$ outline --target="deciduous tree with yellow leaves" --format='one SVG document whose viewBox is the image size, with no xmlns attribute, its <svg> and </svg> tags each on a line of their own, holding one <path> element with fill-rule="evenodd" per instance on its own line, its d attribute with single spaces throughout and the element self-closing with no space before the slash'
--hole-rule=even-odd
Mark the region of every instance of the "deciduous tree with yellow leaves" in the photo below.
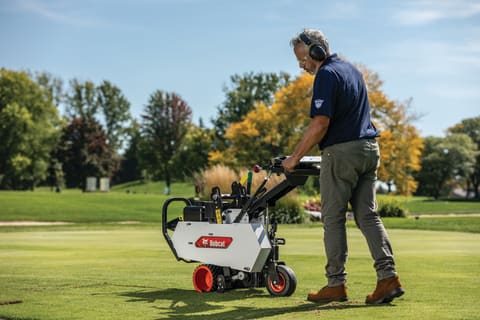
<svg viewBox="0 0 480 320">
<path fill-rule="evenodd" d="M 230 146 L 225 152 L 231 157 L 235 157 L 237 165 L 244 166 L 249 166 L 255 163 L 262 163 L 270 159 L 274 156 L 290 153 L 301 138 L 306 126 L 309 122 L 308 111 L 308 107 L 311 97 L 311 89 L 313 77 L 304 73 L 294 81 L 280 89 L 275 95 L 274 102 L 270 106 L 264 103 L 257 103 L 256 108 L 247 114 L 241 122 L 232 123 L 226 130 L 225 138 L 230 142 Z M 221 157 L 216 154 L 216 159 L 229 157 Z"/>
<path fill-rule="evenodd" d="M 408 108 L 410 101 L 403 103 L 389 100 L 381 89 L 383 83 L 377 74 L 372 72 L 364 66 L 360 66 L 363 75 L 368 88 L 369 100 L 372 110 L 372 115 L 373 121 L 381 133 L 381 137 L 378 139 L 381 151 L 381 164 L 378 173 L 379 179 L 386 182 L 390 188 L 393 183 L 396 187 L 396 192 L 403 195 L 411 195 L 417 188 L 418 183 L 414 180 L 413 173 L 420 170 L 421 166 L 421 157 L 423 146 L 423 141 L 417 129 L 411 124 L 415 120 L 415 116 L 408 113 Z"/>
<path fill-rule="evenodd" d="M 210 154 L 216 159 L 230 159 L 228 163 L 247 167 L 256 162 L 267 161 L 273 157 L 278 155 L 291 153 L 302 137 L 310 121 L 309 114 L 309 108 L 312 92 L 313 76 L 303 72 L 296 79 L 280 89 L 275 95 L 273 103 L 269 106 L 264 103 L 257 103 L 256 108 L 248 113 L 242 121 L 233 123 L 226 129 L 225 137 L 229 142 L 229 148 L 221 154 Z M 389 100 L 381 89 L 382 83 L 377 74 L 372 72 L 365 67 L 360 66 L 369 90 L 369 99 L 372 109 L 372 117 L 375 124 L 381 132 L 379 142 L 382 153 L 381 164 L 379 171 L 379 179 L 396 186 L 397 193 L 408 195 L 412 194 L 417 188 L 417 184 L 412 174 L 420 169 L 420 159 L 423 146 L 423 141 L 417 130 L 412 124 L 414 117 L 408 113 L 409 101 L 405 104 Z M 312 150 L 312 154 L 318 151 Z"/>
</svg>

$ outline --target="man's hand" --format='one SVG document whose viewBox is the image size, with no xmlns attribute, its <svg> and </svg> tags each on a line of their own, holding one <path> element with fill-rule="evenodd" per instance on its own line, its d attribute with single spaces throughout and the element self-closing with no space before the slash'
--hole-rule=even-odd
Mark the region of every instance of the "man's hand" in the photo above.
<svg viewBox="0 0 480 320">
<path fill-rule="evenodd" d="M 304 136 L 300 142 L 291 156 L 282 161 L 282 165 L 284 169 L 288 172 L 294 171 L 295 166 L 300 162 L 301 158 L 309 152 L 313 146 L 319 143 L 323 138 L 327 132 L 330 120 L 329 117 L 322 115 L 318 115 L 313 117 L 306 132 Z"/>
<path fill-rule="evenodd" d="M 297 158 L 290 156 L 286 158 L 286 159 L 282 161 L 282 165 L 284 169 L 288 172 L 293 172 L 295 167 L 299 162 L 299 161 Z"/>
</svg>

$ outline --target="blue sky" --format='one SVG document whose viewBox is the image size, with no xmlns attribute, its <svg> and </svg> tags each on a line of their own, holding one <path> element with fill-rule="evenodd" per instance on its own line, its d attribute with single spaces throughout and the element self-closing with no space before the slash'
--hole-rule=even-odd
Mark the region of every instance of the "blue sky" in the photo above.
<svg viewBox="0 0 480 320">
<path fill-rule="evenodd" d="M 90 80 L 98 84 L 105 79 L 117 85 L 132 104 L 131 113 L 138 118 L 150 96 L 157 89 L 177 92 L 191 106 L 195 123 L 201 116 L 207 125 L 217 112 L 217 108 L 224 100 L 223 87 L 229 84 L 230 75 L 251 72 L 286 72 L 296 77 L 300 71 L 289 44 L 290 38 L 305 27 L 321 29 L 328 37 L 332 51 L 339 53 L 353 62 L 363 64 L 378 74 L 384 82 L 383 90 L 391 100 L 405 101 L 412 97 L 411 111 L 422 116 L 414 123 L 423 135 L 443 136 L 446 129 L 465 118 L 480 116 L 480 1 L 466 0 L 371 0 L 343 1 L 245 0 L 239 1 L 201 0 L 0 0 L 0 67 L 16 70 L 47 71 L 67 82 L 72 79 Z"/>
</svg>

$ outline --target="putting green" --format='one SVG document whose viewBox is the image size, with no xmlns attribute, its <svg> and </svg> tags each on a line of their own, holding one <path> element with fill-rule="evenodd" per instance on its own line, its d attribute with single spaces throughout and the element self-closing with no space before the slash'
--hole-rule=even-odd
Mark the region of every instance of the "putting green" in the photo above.
<svg viewBox="0 0 480 320">
<path fill-rule="evenodd" d="M 286 238 L 287 244 L 281 248 L 280 256 L 296 273 L 298 281 L 297 291 L 289 298 L 271 298 L 264 288 L 235 290 L 221 294 L 217 293 L 199 294 L 192 287 L 191 276 L 196 265 L 176 261 L 165 242 L 159 229 L 133 226 L 110 227 L 106 229 L 79 230 L 74 227 L 60 231 L 49 231 L 43 227 L 30 231 L 12 231 L 0 233 L 0 318 L 13 319 L 255 319 L 471 319 L 478 319 L 480 292 L 480 234 L 405 230 L 389 230 L 397 261 L 398 269 L 406 294 L 391 305 L 379 307 L 368 307 L 363 302 L 366 294 L 375 288 L 375 276 L 367 247 L 361 233 L 355 229 L 348 229 L 349 239 L 348 282 L 350 302 L 319 306 L 305 301 L 306 294 L 311 290 L 316 290 L 325 284 L 322 230 L 320 226 L 293 226 L 281 225 L 277 235 Z"/>
</svg>

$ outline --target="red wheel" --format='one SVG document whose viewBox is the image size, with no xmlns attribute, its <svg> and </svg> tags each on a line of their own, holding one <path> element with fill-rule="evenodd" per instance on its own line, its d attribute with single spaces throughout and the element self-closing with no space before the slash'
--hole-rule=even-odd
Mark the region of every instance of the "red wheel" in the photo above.
<svg viewBox="0 0 480 320">
<path fill-rule="evenodd" d="M 216 267 L 209 265 L 200 265 L 194 270 L 192 279 L 195 290 L 199 292 L 210 292 L 216 290 L 216 284 L 215 280 L 218 273 Z"/>
<path fill-rule="evenodd" d="M 295 291 L 296 287 L 296 283 L 297 283 L 295 274 L 292 269 L 284 265 L 277 266 L 278 278 L 277 282 L 273 281 L 270 276 L 267 276 L 267 283 L 266 285 L 267 289 L 272 296 L 290 296 Z"/>
<path fill-rule="evenodd" d="M 285 290 L 286 283 L 285 276 L 281 273 L 278 274 L 279 278 L 279 281 L 276 283 L 271 279 L 269 277 L 269 281 L 268 285 L 271 290 L 273 293 L 278 294 Z"/>
</svg>

